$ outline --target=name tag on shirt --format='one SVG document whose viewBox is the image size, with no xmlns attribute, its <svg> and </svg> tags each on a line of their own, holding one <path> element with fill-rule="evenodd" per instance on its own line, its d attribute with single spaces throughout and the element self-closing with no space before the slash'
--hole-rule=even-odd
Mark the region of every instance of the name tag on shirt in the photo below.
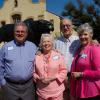
<svg viewBox="0 0 100 100">
<path fill-rule="evenodd" d="M 81 58 L 87 58 L 87 54 L 84 54 L 84 52 L 81 56 Z"/>
<path fill-rule="evenodd" d="M 7 48 L 9 49 L 7 50 L 13 50 L 14 49 L 13 46 L 11 46 Z"/>
<path fill-rule="evenodd" d="M 53 56 L 53 60 L 58 60 L 59 58 L 59 56 Z"/>
</svg>

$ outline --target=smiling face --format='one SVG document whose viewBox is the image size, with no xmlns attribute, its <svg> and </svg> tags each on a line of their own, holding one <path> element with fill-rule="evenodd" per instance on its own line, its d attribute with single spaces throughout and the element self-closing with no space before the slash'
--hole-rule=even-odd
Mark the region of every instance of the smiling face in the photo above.
<svg viewBox="0 0 100 100">
<path fill-rule="evenodd" d="M 40 41 L 40 45 L 39 45 L 43 52 L 43 53 L 47 54 L 50 53 L 53 48 L 53 38 L 51 34 L 45 33 L 46 34 L 42 34 L 41 37 Z"/>
<path fill-rule="evenodd" d="M 19 44 L 23 44 L 24 43 L 26 39 L 28 34 L 27 31 L 26 26 L 21 25 L 17 25 L 19 26 L 16 26 L 14 31 L 14 35 L 16 42 L 21 43 Z"/>
<path fill-rule="evenodd" d="M 71 20 L 67 19 L 63 19 L 61 22 L 61 30 L 65 38 L 68 38 L 72 33 L 71 34 L 72 30 L 72 24 Z"/>
<path fill-rule="evenodd" d="M 82 46 L 86 46 L 86 45 L 91 43 L 93 35 L 93 30 L 91 26 L 87 23 L 85 23 L 79 26 L 77 31 L 79 36 L 80 41 Z"/>
<path fill-rule="evenodd" d="M 93 36 L 89 33 L 87 32 L 83 32 L 79 34 L 79 38 L 82 46 L 86 46 L 86 45 L 90 44 L 92 37 Z"/>
<path fill-rule="evenodd" d="M 45 53 L 49 53 L 52 49 L 53 48 L 53 44 L 51 38 L 49 37 L 44 37 L 42 41 L 42 48 Z"/>
</svg>

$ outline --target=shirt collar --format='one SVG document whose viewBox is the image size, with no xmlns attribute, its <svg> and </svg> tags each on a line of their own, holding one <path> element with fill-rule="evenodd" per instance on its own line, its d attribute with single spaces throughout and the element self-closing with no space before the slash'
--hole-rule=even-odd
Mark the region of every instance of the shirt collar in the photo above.
<svg viewBox="0 0 100 100">
<path fill-rule="evenodd" d="M 65 38 L 63 35 L 64 42 L 71 42 L 72 38 L 72 34 L 69 38 Z"/>
<path fill-rule="evenodd" d="M 23 44 L 18 43 L 15 39 L 14 42 L 17 46 L 24 46 L 25 44 L 25 42 L 21 43 Z"/>
</svg>

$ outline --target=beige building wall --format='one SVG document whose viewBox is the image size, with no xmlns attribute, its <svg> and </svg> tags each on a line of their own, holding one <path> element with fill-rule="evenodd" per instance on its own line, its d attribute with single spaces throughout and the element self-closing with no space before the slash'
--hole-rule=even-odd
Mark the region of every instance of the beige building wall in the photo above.
<svg viewBox="0 0 100 100">
<path fill-rule="evenodd" d="M 51 33 L 55 36 L 58 36 L 60 32 L 59 24 L 60 22 L 60 17 L 52 13 L 47 11 L 46 9 L 46 5 L 45 0 L 39 0 L 39 2 L 37 3 L 33 3 L 32 0 L 4 0 L 4 4 L 0 10 L 0 26 L 2 26 L 2 22 L 5 22 L 6 24 L 13 23 L 13 19 L 12 16 L 16 14 L 18 14 L 22 17 L 21 18 L 22 21 L 28 18 L 33 18 L 35 20 L 41 19 L 45 19 L 52 22 L 54 25 L 54 29 L 55 29 L 53 33 Z"/>
<path fill-rule="evenodd" d="M 51 21 L 54 25 L 55 27 L 54 28 L 54 32 L 53 36 L 56 37 L 58 37 L 60 34 L 60 17 L 56 15 L 54 17 L 54 14 L 49 12 L 46 12 L 45 14 L 46 18 L 45 16 L 46 20 L 47 20 Z M 49 17 L 48 18 L 48 16 L 49 16 Z"/>
</svg>

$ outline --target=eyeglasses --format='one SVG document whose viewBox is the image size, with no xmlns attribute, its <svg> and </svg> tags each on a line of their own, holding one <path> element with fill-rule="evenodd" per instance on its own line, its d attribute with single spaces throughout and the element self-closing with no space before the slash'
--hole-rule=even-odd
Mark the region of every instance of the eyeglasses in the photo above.
<svg viewBox="0 0 100 100">
<path fill-rule="evenodd" d="M 70 28 L 72 26 L 68 24 L 64 24 L 66 25 L 61 25 L 62 28 L 66 28 L 64 27 Z"/>
<path fill-rule="evenodd" d="M 26 33 L 26 31 L 22 30 L 17 30 L 14 32 L 19 33 Z"/>
</svg>

